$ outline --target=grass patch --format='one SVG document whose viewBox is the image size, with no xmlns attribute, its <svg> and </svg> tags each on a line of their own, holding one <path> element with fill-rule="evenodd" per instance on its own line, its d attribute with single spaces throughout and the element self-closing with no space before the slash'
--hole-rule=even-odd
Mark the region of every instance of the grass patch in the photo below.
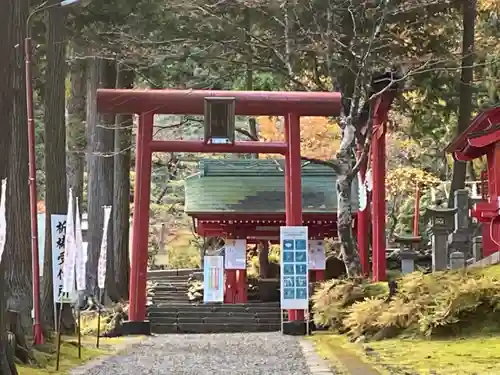
<svg viewBox="0 0 500 375">
<path fill-rule="evenodd" d="M 394 371 L 400 370 L 421 375 L 429 375 L 433 374 L 442 375 L 494 375 L 498 374 L 498 363 L 500 363 L 500 338 L 484 336 L 485 337 L 466 337 L 447 340 L 415 340 L 393 339 L 370 343 L 366 346 L 374 350 L 373 355 L 365 357 L 372 361 L 383 374 L 404 373 Z"/>
<path fill-rule="evenodd" d="M 334 363 L 339 360 L 350 370 L 349 362 L 344 359 L 354 353 L 363 361 L 371 363 L 381 374 L 390 375 L 402 374 L 423 375 L 493 375 L 499 373 L 497 366 L 500 360 L 500 265 L 490 267 L 425 274 L 416 272 L 397 279 L 398 287 L 396 294 L 390 299 L 382 284 L 355 283 L 350 281 L 332 281 L 324 283 L 313 297 L 316 323 L 329 327 L 342 335 L 330 333 L 312 336 L 320 354 Z M 350 341 L 357 338 L 363 343 L 355 344 Z"/>
<path fill-rule="evenodd" d="M 55 342 L 50 342 L 33 349 L 33 355 L 37 362 L 37 366 L 30 366 L 22 364 L 17 365 L 18 371 L 20 375 L 64 374 L 70 370 L 98 357 L 108 354 L 112 354 L 115 350 L 116 345 L 123 342 L 123 338 L 101 338 L 101 342 L 100 349 L 95 348 L 97 338 L 89 336 L 83 336 L 82 341 L 81 358 L 78 358 L 78 352 L 77 339 L 74 337 L 62 337 L 59 372 L 55 370 L 56 364 L 56 349 L 57 347 Z"/>
<path fill-rule="evenodd" d="M 345 336 L 327 333 L 319 333 L 311 337 L 320 355 L 331 362 L 334 368 L 341 363 L 338 357 L 339 348 L 356 354 L 361 361 L 369 363 L 382 375 L 410 374 L 417 375 L 498 375 L 498 364 L 500 360 L 500 338 L 491 336 L 462 337 L 446 340 L 428 339 L 393 339 L 363 344 L 353 344 Z M 340 374 L 348 374 L 345 367 L 341 368 Z"/>
<path fill-rule="evenodd" d="M 342 342 L 339 338 L 339 335 L 334 335 L 319 333 L 313 335 L 308 337 L 308 339 L 312 340 L 319 356 L 329 362 L 331 366 L 335 371 L 335 375 L 350 375 L 347 369 L 337 357 L 336 354 L 338 345 Z"/>
</svg>

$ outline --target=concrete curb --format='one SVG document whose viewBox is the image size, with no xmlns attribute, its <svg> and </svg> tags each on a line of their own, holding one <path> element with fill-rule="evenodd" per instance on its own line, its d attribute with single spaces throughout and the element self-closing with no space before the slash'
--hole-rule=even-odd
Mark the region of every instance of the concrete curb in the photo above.
<svg viewBox="0 0 500 375">
<path fill-rule="evenodd" d="M 89 361 L 83 365 L 73 369 L 69 370 L 68 374 L 73 375 L 84 375 L 88 373 L 92 369 L 102 364 L 109 359 L 118 356 L 125 354 L 136 346 L 141 344 L 149 340 L 152 336 L 147 336 L 135 337 L 129 336 L 124 338 L 125 342 L 118 344 L 114 346 L 115 350 L 111 353 L 103 355 Z"/>
<path fill-rule="evenodd" d="M 333 375 L 335 374 L 332 370 L 328 362 L 319 356 L 315 349 L 313 343 L 309 340 L 303 338 L 299 340 L 299 341 L 306 363 L 309 368 L 311 375 Z"/>
</svg>

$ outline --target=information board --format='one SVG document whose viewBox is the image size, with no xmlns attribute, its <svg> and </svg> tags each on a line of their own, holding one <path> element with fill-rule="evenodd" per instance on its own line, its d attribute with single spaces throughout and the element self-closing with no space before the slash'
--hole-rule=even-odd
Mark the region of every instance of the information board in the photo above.
<svg viewBox="0 0 500 375">
<path fill-rule="evenodd" d="M 308 309 L 308 299 L 309 295 L 308 280 L 308 228 L 305 226 L 288 226 L 280 228 L 281 260 L 281 309 L 291 309 L 304 310 Z"/>
<path fill-rule="evenodd" d="M 204 256 L 204 303 L 215 302 L 223 302 L 224 298 L 224 256 Z"/>
<path fill-rule="evenodd" d="M 225 263 L 224 265 L 225 269 L 237 270 L 246 269 L 246 246 L 247 244 L 245 239 L 225 239 Z"/>
<path fill-rule="evenodd" d="M 308 254 L 309 258 L 308 260 L 309 270 L 326 270 L 325 245 L 325 241 L 321 240 L 309 240 L 309 249 Z"/>
</svg>

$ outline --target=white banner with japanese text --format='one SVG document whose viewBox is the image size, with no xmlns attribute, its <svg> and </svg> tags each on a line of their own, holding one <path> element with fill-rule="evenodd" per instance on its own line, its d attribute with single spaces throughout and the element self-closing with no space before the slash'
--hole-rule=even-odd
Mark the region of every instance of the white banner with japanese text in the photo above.
<svg viewBox="0 0 500 375">
<path fill-rule="evenodd" d="M 79 208 L 79 200 L 77 196 L 76 200 L 75 229 L 75 258 L 76 278 L 77 290 L 82 291 L 86 290 L 86 254 L 84 254 L 84 249 L 82 232 L 80 215 Z"/>
<path fill-rule="evenodd" d="M 101 244 L 100 255 L 98 263 L 98 286 L 102 291 L 105 287 L 106 272 L 107 260 L 107 239 L 108 227 L 112 206 L 104 206 L 103 234 Z"/>
<path fill-rule="evenodd" d="M 0 202 L 0 263 L 1 263 L 6 241 L 6 231 L 7 227 L 6 218 L 6 193 L 7 179 L 3 179 L 1 182 L 1 188 L 0 195 L 1 193 Z"/>
<path fill-rule="evenodd" d="M 70 293 L 63 293 L 63 265 L 65 257 L 65 243 L 66 221 L 66 214 L 53 214 L 51 217 L 51 228 L 52 250 L 52 262 L 54 303 L 73 303 L 76 299 L 77 295 L 75 289 Z"/>
<path fill-rule="evenodd" d="M 73 197 L 72 190 L 70 187 L 68 197 L 68 203 L 66 227 L 65 236 L 64 259 L 63 266 L 63 292 L 66 293 L 73 291 L 75 287 L 75 239 L 73 205 Z"/>
</svg>

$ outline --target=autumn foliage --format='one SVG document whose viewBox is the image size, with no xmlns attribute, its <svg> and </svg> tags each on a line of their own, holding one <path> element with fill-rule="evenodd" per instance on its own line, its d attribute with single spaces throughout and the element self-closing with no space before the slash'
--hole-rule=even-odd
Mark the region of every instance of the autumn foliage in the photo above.
<svg viewBox="0 0 500 375">
<path fill-rule="evenodd" d="M 325 160 L 334 158 L 337 151 L 340 145 L 341 134 L 338 125 L 334 122 L 325 117 L 301 117 L 301 155 L 303 156 Z M 256 119 L 259 126 L 259 137 L 264 141 L 279 141 L 284 140 L 284 122 L 282 118 L 265 116 L 261 116 Z M 269 157 L 275 157 L 270 154 Z"/>
<path fill-rule="evenodd" d="M 40 213 L 44 213 L 45 211 L 45 205 L 44 201 L 38 201 L 37 204 L 37 212 Z"/>
</svg>

